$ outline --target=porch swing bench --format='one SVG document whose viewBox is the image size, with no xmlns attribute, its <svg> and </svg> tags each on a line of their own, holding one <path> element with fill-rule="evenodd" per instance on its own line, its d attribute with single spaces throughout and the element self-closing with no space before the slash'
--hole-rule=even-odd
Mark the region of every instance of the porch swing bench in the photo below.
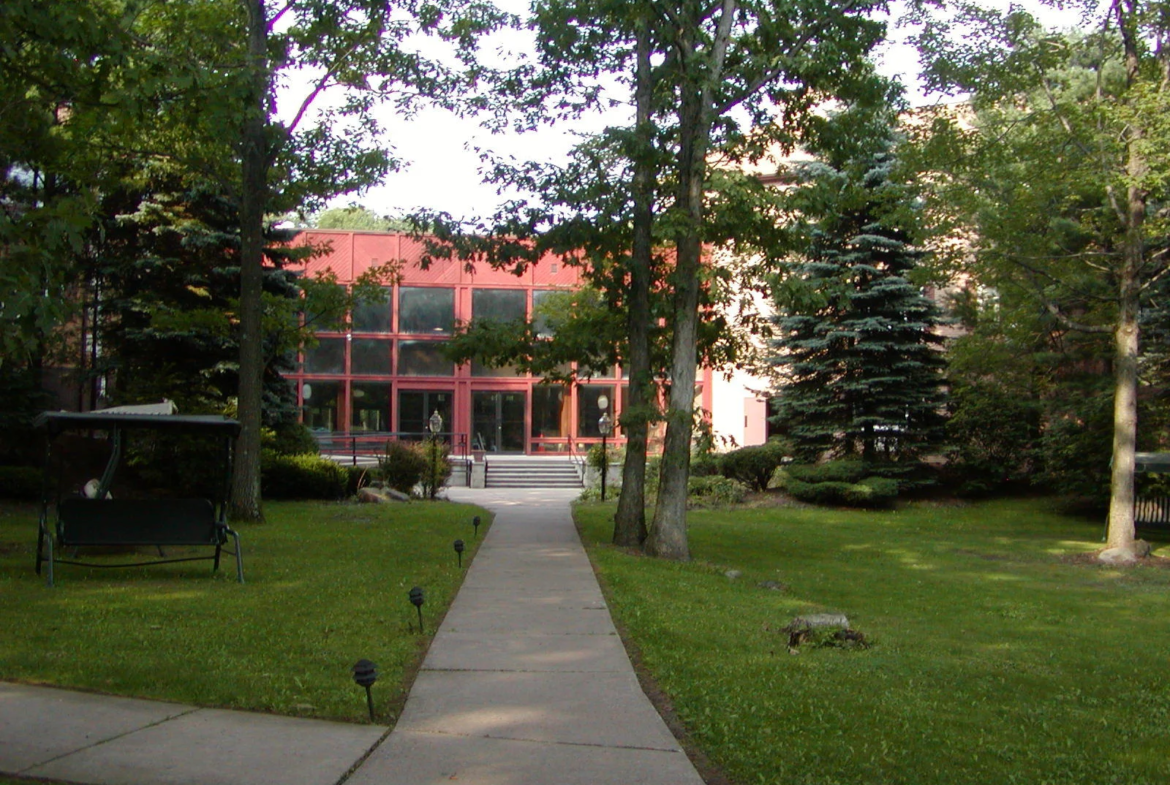
<svg viewBox="0 0 1170 785">
<path fill-rule="evenodd" d="M 36 573 L 46 566 L 46 584 L 54 585 L 54 566 L 59 564 L 116 568 L 205 560 L 213 560 L 215 572 L 230 537 L 232 542 L 238 582 L 244 583 L 242 557 L 238 534 L 226 522 L 233 444 L 240 429 L 238 421 L 216 416 L 194 415 L 189 416 L 98 412 L 85 413 L 45 412 L 36 419 L 33 426 L 47 432 L 44 479 L 38 532 Z M 221 440 L 224 471 L 222 486 L 217 498 L 177 498 L 113 499 L 107 494 L 121 458 L 123 431 L 130 429 L 145 429 L 168 432 L 213 434 Z M 109 434 L 112 447 L 107 466 L 91 497 L 62 497 L 61 482 L 56 483 L 56 494 L 52 494 L 51 461 L 55 438 L 67 431 L 101 431 Z M 158 550 L 159 558 L 146 561 L 103 563 L 75 561 L 58 555 L 69 548 L 106 547 L 152 547 Z M 209 554 L 168 558 L 165 547 L 211 547 Z"/>
</svg>

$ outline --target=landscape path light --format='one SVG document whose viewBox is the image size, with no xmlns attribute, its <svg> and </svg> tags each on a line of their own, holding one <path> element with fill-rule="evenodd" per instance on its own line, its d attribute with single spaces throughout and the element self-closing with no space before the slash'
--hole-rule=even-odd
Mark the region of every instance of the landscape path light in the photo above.
<svg viewBox="0 0 1170 785">
<path fill-rule="evenodd" d="M 454 549 L 457 554 L 460 569 L 462 565 L 462 554 L 465 548 L 464 542 L 460 539 L 456 539 L 454 542 Z"/>
<path fill-rule="evenodd" d="M 408 595 L 411 603 L 416 607 L 418 613 L 419 627 L 420 635 L 423 631 L 423 619 L 421 609 L 425 601 L 423 591 L 420 587 L 416 586 L 411 588 Z"/>
<path fill-rule="evenodd" d="M 478 537 L 478 528 L 481 524 L 481 516 L 473 516 L 472 522 L 476 538 Z"/>
<path fill-rule="evenodd" d="M 378 676 L 375 664 L 369 660 L 362 658 L 352 668 L 353 678 L 356 684 L 365 688 L 369 714 L 371 721 L 375 720 L 372 698 L 371 687 L 376 681 Z"/>
</svg>

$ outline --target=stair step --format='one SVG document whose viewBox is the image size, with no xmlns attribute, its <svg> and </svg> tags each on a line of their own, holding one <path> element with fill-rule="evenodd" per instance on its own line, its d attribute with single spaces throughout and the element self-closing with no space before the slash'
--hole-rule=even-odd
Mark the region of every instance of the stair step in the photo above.
<svg viewBox="0 0 1170 785">
<path fill-rule="evenodd" d="M 573 463 L 558 461 L 489 460 L 487 464 L 486 486 L 492 488 L 554 487 L 562 488 L 581 488 L 582 484 L 577 468 Z"/>
</svg>

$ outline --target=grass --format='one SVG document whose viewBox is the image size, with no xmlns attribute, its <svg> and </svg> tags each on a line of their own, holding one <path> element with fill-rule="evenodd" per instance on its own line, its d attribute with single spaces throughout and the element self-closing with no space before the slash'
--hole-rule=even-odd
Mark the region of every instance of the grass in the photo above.
<svg viewBox="0 0 1170 785">
<path fill-rule="evenodd" d="M 735 783 L 977 784 L 994 783 L 1166 783 L 1170 779 L 1170 570 L 1165 566 L 1099 567 L 1087 555 L 1100 546 L 1101 526 L 1053 514 L 1041 500 L 954 506 L 922 504 L 886 513 L 787 508 L 694 511 L 690 516 L 691 563 L 679 564 L 641 557 L 610 546 L 613 505 L 578 505 L 577 521 L 619 624 L 696 744 Z M 843 613 L 873 644 L 868 650 L 808 649 L 790 655 L 782 628 L 796 615 L 818 611 Z M 759 587 L 765 580 L 782 583 L 782 592 Z M 1155 552 L 1170 557 L 1165 536 Z"/>
<path fill-rule="evenodd" d="M 233 558 L 227 557 L 214 577 L 209 561 L 134 569 L 91 569 L 60 565 L 55 589 L 34 574 L 36 519 L 32 506 L 0 505 L 0 679 L 211 706 L 359 722 L 368 721 L 365 693 L 352 682 L 350 667 L 363 657 L 378 664 L 379 682 L 373 687 L 379 722 L 392 723 L 427 644 L 463 579 L 452 545 L 456 537 L 465 540 L 464 568 L 479 545 L 469 521 L 482 509 L 453 504 L 362 505 L 339 503 L 268 503 L 266 524 L 241 526 L 246 584 L 236 584 Z M 425 635 L 418 633 L 416 611 L 406 596 L 415 584 L 425 589 Z"/>
</svg>

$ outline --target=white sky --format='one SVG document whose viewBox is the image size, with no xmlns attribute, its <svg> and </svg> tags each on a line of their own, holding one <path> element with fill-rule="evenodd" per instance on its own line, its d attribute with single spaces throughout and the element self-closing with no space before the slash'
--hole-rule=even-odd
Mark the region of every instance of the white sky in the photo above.
<svg viewBox="0 0 1170 785">
<path fill-rule="evenodd" d="M 382 215 L 397 215 L 420 208 L 445 211 L 457 217 L 489 216 L 505 198 L 496 193 L 495 187 L 481 184 L 479 172 L 482 164 L 473 148 L 479 146 L 524 160 L 561 160 L 576 138 L 574 134 L 599 130 L 606 124 L 604 117 L 594 116 L 569 127 L 546 128 L 526 134 L 494 135 L 478 127 L 474 120 L 461 120 L 442 110 L 426 110 L 407 120 L 388 111 L 380 118 L 387 131 L 386 138 L 398 157 L 406 162 L 403 170 L 389 175 L 382 184 L 362 194 L 339 197 L 332 202 L 333 206 L 361 204 Z M 908 31 L 898 29 L 891 19 L 888 32 L 889 40 L 877 53 L 878 68 L 884 75 L 900 78 L 907 87 L 912 101 L 919 104 L 928 102 L 917 88 L 917 53 L 904 42 Z M 1077 21 L 1069 15 L 1055 15 L 1048 9 L 1042 9 L 1042 17 L 1054 25 L 1071 26 Z M 497 0 L 497 5 L 513 13 L 524 14 L 529 0 Z M 524 39 L 511 37 L 495 42 L 501 46 L 524 47 Z M 1036 0 L 1027 0 L 1021 5 L 1034 11 L 1040 7 Z"/>
</svg>

